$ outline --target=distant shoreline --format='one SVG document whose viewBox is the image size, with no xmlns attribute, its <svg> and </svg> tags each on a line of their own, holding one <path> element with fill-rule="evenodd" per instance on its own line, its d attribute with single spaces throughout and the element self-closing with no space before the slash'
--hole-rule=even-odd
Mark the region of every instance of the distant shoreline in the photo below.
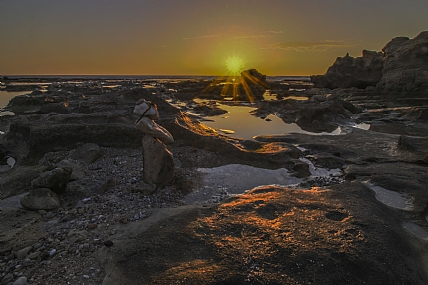
<svg viewBox="0 0 428 285">
<path fill-rule="evenodd" d="M 161 79 L 202 79 L 209 80 L 217 78 L 222 76 L 215 76 L 193 75 L 5 75 L 2 77 L 14 80 L 21 79 L 25 79 L 29 80 L 34 79 L 64 79 L 71 80 L 69 79 L 92 80 L 137 80 L 154 79 L 152 80 Z M 294 80 L 298 80 L 309 81 L 311 76 L 267 76 L 267 80 L 272 81 Z"/>
</svg>

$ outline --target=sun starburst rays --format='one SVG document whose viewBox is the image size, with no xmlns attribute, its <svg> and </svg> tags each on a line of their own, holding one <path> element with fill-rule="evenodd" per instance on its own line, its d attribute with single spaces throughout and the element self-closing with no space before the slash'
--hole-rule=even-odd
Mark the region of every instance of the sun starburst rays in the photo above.
<svg viewBox="0 0 428 285">
<path fill-rule="evenodd" d="M 243 61 L 242 59 L 236 56 L 231 56 L 233 57 L 228 57 L 226 61 L 226 66 L 232 77 L 233 76 L 238 76 L 243 69 L 244 66 Z"/>
<path fill-rule="evenodd" d="M 243 59 L 237 56 L 230 56 L 224 61 L 227 72 L 226 75 L 218 77 L 209 84 L 202 92 L 206 94 L 211 92 L 221 87 L 220 95 L 225 98 L 232 97 L 235 102 L 242 100 L 246 97 L 249 102 L 252 103 L 255 101 L 255 97 L 253 94 L 251 86 L 257 85 L 262 87 L 267 88 L 266 84 L 253 76 L 252 74 L 245 70 L 244 63 Z"/>
</svg>

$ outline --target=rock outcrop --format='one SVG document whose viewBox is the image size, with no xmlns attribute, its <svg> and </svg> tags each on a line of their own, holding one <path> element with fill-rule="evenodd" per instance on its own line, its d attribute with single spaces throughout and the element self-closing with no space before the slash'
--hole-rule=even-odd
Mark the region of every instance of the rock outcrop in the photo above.
<svg viewBox="0 0 428 285">
<path fill-rule="evenodd" d="M 315 87 L 335 89 L 336 88 L 346 88 L 355 87 L 363 89 L 369 86 L 376 86 L 377 90 L 384 92 L 419 92 L 428 90 L 428 31 L 423 31 L 413 39 L 406 37 L 397 37 L 393 39 L 385 45 L 381 52 L 369 51 L 364 50 L 362 57 L 353 58 L 347 54 L 345 57 L 338 57 L 332 66 L 330 66 L 324 75 L 312 75 L 311 79 Z"/>
<path fill-rule="evenodd" d="M 369 86 L 375 86 L 382 79 L 383 52 L 379 52 L 364 50 L 362 56 L 356 58 L 352 57 L 348 54 L 344 57 L 338 57 L 332 66 L 329 67 L 325 75 L 319 75 L 311 76 L 311 79 L 315 87 L 322 88 L 331 88 L 329 89 L 355 87 L 363 89 Z"/>
<path fill-rule="evenodd" d="M 143 132 L 145 135 L 142 140 L 143 152 L 143 182 L 150 184 L 155 184 L 156 188 L 160 188 L 171 183 L 174 177 L 174 163 L 172 154 L 165 145 L 165 143 L 173 143 L 175 138 L 164 128 L 154 122 L 155 119 L 159 119 L 159 113 L 156 105 L 149 101 L 142 99 L 136 102 L 133 113 L 139 116 L 139 118 L 135 124 L 137 129 Z"/>
<path fill-rule="evenodd" d="M 383 76 L 377 87 L 384 91 L 428 91 L 428 31 L 424 31 L 413 39 L 402 37 L 395 38 L 385 45 L 385 46 L 382 50 L 384 53 Z"/>
</svg>

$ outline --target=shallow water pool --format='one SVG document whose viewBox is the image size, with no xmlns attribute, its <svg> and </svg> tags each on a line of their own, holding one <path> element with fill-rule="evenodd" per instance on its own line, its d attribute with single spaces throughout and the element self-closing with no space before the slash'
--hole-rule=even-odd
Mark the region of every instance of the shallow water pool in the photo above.
<svg viewBox="0 0 428 285">
<path fill-rule="evenodd" d="M 188 204 L 206 202 L 208 201 L 215 202 L 215 197 L 220 198 L 225 195 L 234 194 L 242 194 L 246 191 L 259 186 L 270 185 L 290 186 L 301 182 L 301 179 L 292 176 L 288 170 L 284 168 L 273 170 L 254 167 L 246 165 L 236 164 L 231 164 L 213 168 L 199 168 L 198 171 L 201 175 L 201 188 L 191 193 L 184 198 L 183 202 Z"/>
<path fill-rule="evenodd" d="M 17 96 L 27 94 L 31 92 L 25 91 L 10 92 L 6 91 L 0 91 L 0 116 L 5 115 L 14 114 L 11 112 L 2 112 L 1 110 L 8 105 L 9 101 L 13 98 Z"/>
<path fill-rule="evenodd" d="M 203 123 L 208 126 L 222 133 L 235 138 L 248 139 L 253 139 L 253 137 L 261 135 L 282 135 L 290 133 L 301 133 L 313 135 L 339 135 L 342 129 L 338 128 L 331 133 L 313 133 L 302 130 L 296 123 L 288 124 L 283 121 L 277 116 L 272 114 L 263 119 L 250 114 L 251 111 L 256 110 L 256 108 L 249 106 L 238 105 L 234 106 L 219 104 L 218 107 L 229 112 L 226 114 L 215 116 L 208 116 Z"/>
</svg>

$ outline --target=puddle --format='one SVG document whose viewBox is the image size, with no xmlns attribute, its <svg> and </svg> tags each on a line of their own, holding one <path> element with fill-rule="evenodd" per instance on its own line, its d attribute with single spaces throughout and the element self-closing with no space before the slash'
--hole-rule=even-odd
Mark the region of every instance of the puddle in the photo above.
<svg viewBox="0 0 428 285">
<path fill-rule="evenodd" d="M 308 164 L 309 166 L 309 170 L 312 176 L 333 176 L 338 177 L 343 175 L 341 170 L 339 169 L 330 169 L 330 170 L 325 168 L 317 167 L 308 159 L 306 158 L 298 158 L 302 161 Z M 300 150 L 304 149 L 299 147 Z"/>
<path fill-rule="evenodd" d="M 425 240 L 426 241 L 428 241 L 428 232 L 420 226 L 411 222 L 404 222 L 402 226 L 405 229 L 414 235 Z"/>
<path fill-rule="evenodd" d="M 227 130 L 234 133 L 232 134 L 228 134 L 235 138 L 252 139 L 256 136 L 265 135 L 284 135 L 290 133 L 300 133 L 312 135 L 338 135 L 342 132 L 340 126 L 334 131 L 330 133 L 313 133 L 302 130 L 296 123 L 288 124 L 283 122 L 278 116 L 271 114 L 264 119 L 251 115 L 250 112 L 257 109 L 253 107 L 240 105 L 238 106 L 234 106 L 219 104 L 218 107 L 228 112 L 227 114 L 214 116 L 208 116 L 204 118 L 208 121 L 202 122 L 206 125 L 217 130 Z"/>
<path fill-rule="evenodd" d="M 271 101 L 288 100 L 307 101 L 308 99 L 308 97 L 302 96 L 284 96 L 279 99 L 278 100 L 277 94 L 273 93 L 272 94 L 270 90 L 266 90 L 264 94 L 263 95 L 263 100 L 267 101 Z"/>
<path fill-rule="evenodd" d="M 266 185 L 274 185 L 289 186 L 300 183 L 301 179 L 291 176 L 288 170 L 284 168 L 272 170 L 237 164 L 231 164 L 213 168 L 199 168 L 198 170 L 202 177 L 202 185 L 201 189 L 195 191 L 186 196 L 183 200 L 184 203 L 218 202 L 220 200 L 225 196 L 231 194 L 241 194 L 256 187 Z"/>
<path fill-rule="evenodd" d="M 399 209 L 404 210 L 412 210 L 412 204 L 410 199 L 401 194 L 397 192 L 393 191 L 365 182 L 366 183 L 362 183 L 371 189 L 376 193 L 375 198 L 382 203 L 388 206 Z"/>
<path fill-rule="evenodd" d="M 365 130 L 369 130 L 371 126 L 370 124 L 364 123 L 359 123 L 361 124 L 357 124 L 352 127 L 357 128 Z"/>
</svg>

